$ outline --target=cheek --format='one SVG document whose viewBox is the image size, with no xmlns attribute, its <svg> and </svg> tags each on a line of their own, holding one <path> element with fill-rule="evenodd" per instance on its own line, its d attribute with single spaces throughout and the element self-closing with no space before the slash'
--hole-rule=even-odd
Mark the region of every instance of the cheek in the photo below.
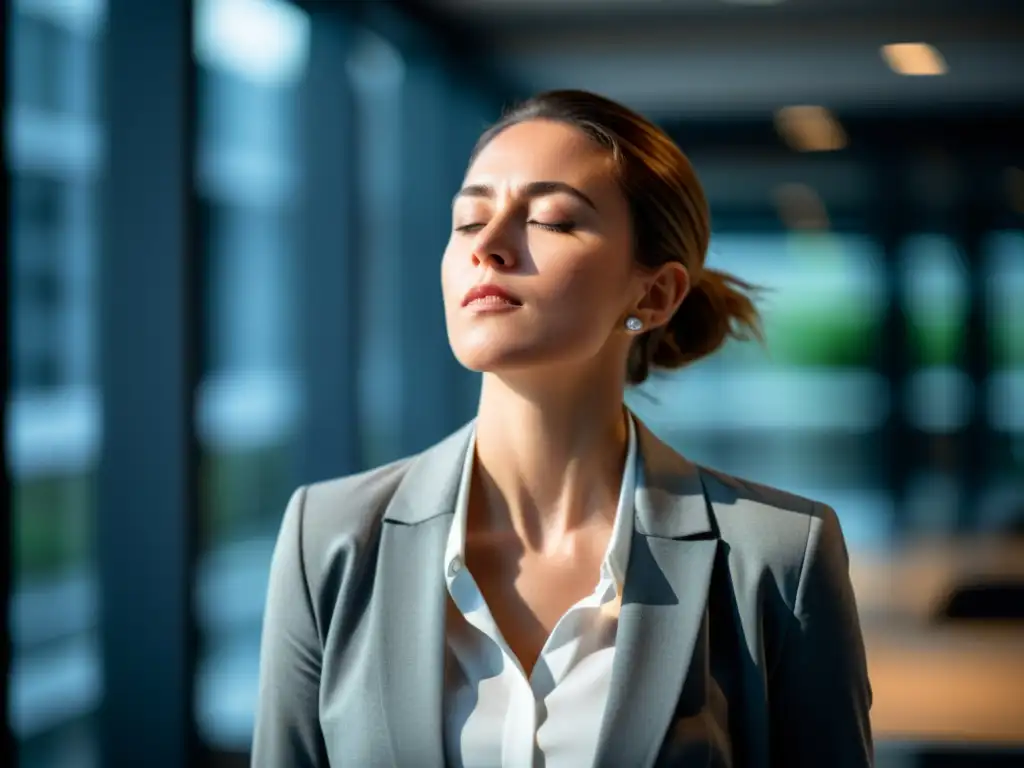
<svg viewBox="0 0 1024 768">
<path fill-rule="evenodd" d="M 619 265 L 614 254 L 592 254 L 590 258 L 582 259 L 566 266 L 552 277 L 552 293 L 560 301 L 573 307 L 578 311 L 591 313 L 618 312 L 618 298 L 625 295 L 629 276 L 626 269 Z"/>
</svg>

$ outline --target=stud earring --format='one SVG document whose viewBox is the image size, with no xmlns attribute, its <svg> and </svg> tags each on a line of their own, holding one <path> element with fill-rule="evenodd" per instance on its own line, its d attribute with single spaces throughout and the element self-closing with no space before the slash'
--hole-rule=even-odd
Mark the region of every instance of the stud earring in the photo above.
<svg viewBox="0 0 1024 768">
<path fill-rule="evenodd" d="M 628 316 L 625 322 L 625 327 L 630 331 L 635 332 L 641 330 L 643 326 L 643 322 L 638 318 L 634 316 Z"/>
</svg>

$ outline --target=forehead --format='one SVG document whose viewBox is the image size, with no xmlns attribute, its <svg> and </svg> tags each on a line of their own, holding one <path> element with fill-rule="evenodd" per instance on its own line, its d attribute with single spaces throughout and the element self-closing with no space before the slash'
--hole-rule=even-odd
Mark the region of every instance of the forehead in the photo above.
<svg viewBox="0 0 1024 768">
<path fill-rule="evenodd" d="M 479 154 L 468 171 L 466 181 L 519 184 L 542 179 L 563 181 L 575 185 L 603 185 L 615 182 L 613 157 L 610 152 L 574 126 L 547 120 L 533 120 L 514 125 L 499 133 Z"/>
</svg>

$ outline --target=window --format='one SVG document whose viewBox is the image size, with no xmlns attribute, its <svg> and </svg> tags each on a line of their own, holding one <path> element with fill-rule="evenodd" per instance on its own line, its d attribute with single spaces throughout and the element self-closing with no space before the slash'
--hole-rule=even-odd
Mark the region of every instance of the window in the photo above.
<svg viewBox="0 0 1024 768">
<path fill-rule="evenodd" d="M 974 390 L 973 382 L 963 369 L 969 286 L 969 275 L 965 261 L 954 240 L 947 235 L 933 232 L 915 234 L 905 239 L 899 251 L 899 289 L 907 323 L 910 372 L 906 387 L 899 395 L 903 397 L 909 423 L 919 434 L 920 453 L 910 477 L 906 505 L 907 522 L 913 530 L 924 533 L 947 530 L 954 526 L 964 499 L 959 470 L 963 460 L 959 455 L 957 439 L 970 420 Z"/>
<path fill-rule="evenodd" d="M 964 262 L 953 241 L 946 236 L 935 234 L 919 234 L 906 239 L 901 254 L 901 287 L 908 323 L 911 360 L 914 370 L 906 396 L 911 422 L 920 430 L 935 433 L 947 433 L 963 427 L 969 419 L 971 384 L 962 370 L 967 305 L 968 275 Z"/>
<path fill-rule="evenodd" d="M 1024 453 L 1024 306 L 1020 303 L 1024 292 L 1024 230 L 1009 230 L 992 233 L 983 245 L 986 287 L 990 305 L 989 330 L 993 369 L 986 384 L 988 397 L 988 421 L 993 434 L 993 458 L 989 481 L 989 492 L 981 512 L 982 517 L 991 524 L 1021 527 L 1024 522 Z"/>
<path fill-rule="evenodd" d="M 295 448 L 301 413 L 299 361 L 296 354 L 297 218 L 300 182 L 298 127 L 298 91 L 308 54 L 309 19 L 299 8 L 278 0 L 203 0 L 195 4 L 195 52 L 199 67 L 198 171 L 208 324 L 204 376 L 198 396 L 196 423 L 201 445 L 201 557 L 197 579 L 198 620 L 204 640 L 198 671 L 196 708 L 201 737 L 214 748 L 245 750 L 250 741 L 258 675 L 258 643 L 270 554 L 284 508 L 294 486 Z"/>
<path fill-rule="evenodd" d="M 12 484 L 14 578 L 11 613 L 13 655 L 10 682 L 10 714 L 21 766 L 87 766 L 95 760 L 93 713 L 103 690 L 95 631 L 98 612 L 92 539 L 94 474 L 99 445 L 99 400 L 96 388 L 95 292 L 98 181 L 101 174 L 96 99 L 104 14 L 103 2 L 49 3 L 27 0 L 14 5 L 11 15 L 10 101 L 6 106 L 6 136 L 12 176 L 10 251 L 12 388 L 10 394 L 7 445 Z"/>
<path fill-rule="evenodd" d="M 363 420 L 359 430 L 363 438 L 362 455 L 367 466 L 378 466 L 402 455 L 400 398 L 401 376 L 399 314 L 402 310 L 400 297 L 394 288 L 395 276 L 401 269 L 401 233 L 396 221 L 400 208 L 402 178 L 400 125 L 405 67 L 400 53 L 384 38 L 363 29 L 356 40 L 349 58 L 349 74 L 356 102 L 357 132 L 361 148 L 357 168 L 360 196 L 360 241 L 361 293 L 374 299 L 361 304 L 360 326 L 366 330 L 366 343 L 361 347 L 358 368 L 354 373 L 359 379 L 359 398 Z"/>
</svg>

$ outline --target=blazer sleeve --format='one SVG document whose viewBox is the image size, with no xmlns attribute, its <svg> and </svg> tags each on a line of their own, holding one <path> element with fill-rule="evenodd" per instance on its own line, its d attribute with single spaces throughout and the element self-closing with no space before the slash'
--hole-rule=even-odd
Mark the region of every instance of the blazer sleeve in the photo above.
<svg viewBox="0 0 1024 768">
<path fill-rule="evenodd" d="M 872 697 L 861 630 L 849 573 L 848 553 L 836 513 L 832 508 L 819 504 L 812 518 L 791 619 L 770 685 L 771 734 L 773 765 L 782 768 L 860 768 L 873 765 L 873 745 L 869 715 Z"/>
<path fill-rule="evenodd" d="M 286 509 L 272 558 L 261 640 L 258 697 L 252 751 L 252 768 L 328 768 L 329 764 L 319 719 L 319 694 L 322 658 L 322 648 L 305 571 L 302 542 L 305 489 L 301 487 L 292 497 Z"/>
</svg>

